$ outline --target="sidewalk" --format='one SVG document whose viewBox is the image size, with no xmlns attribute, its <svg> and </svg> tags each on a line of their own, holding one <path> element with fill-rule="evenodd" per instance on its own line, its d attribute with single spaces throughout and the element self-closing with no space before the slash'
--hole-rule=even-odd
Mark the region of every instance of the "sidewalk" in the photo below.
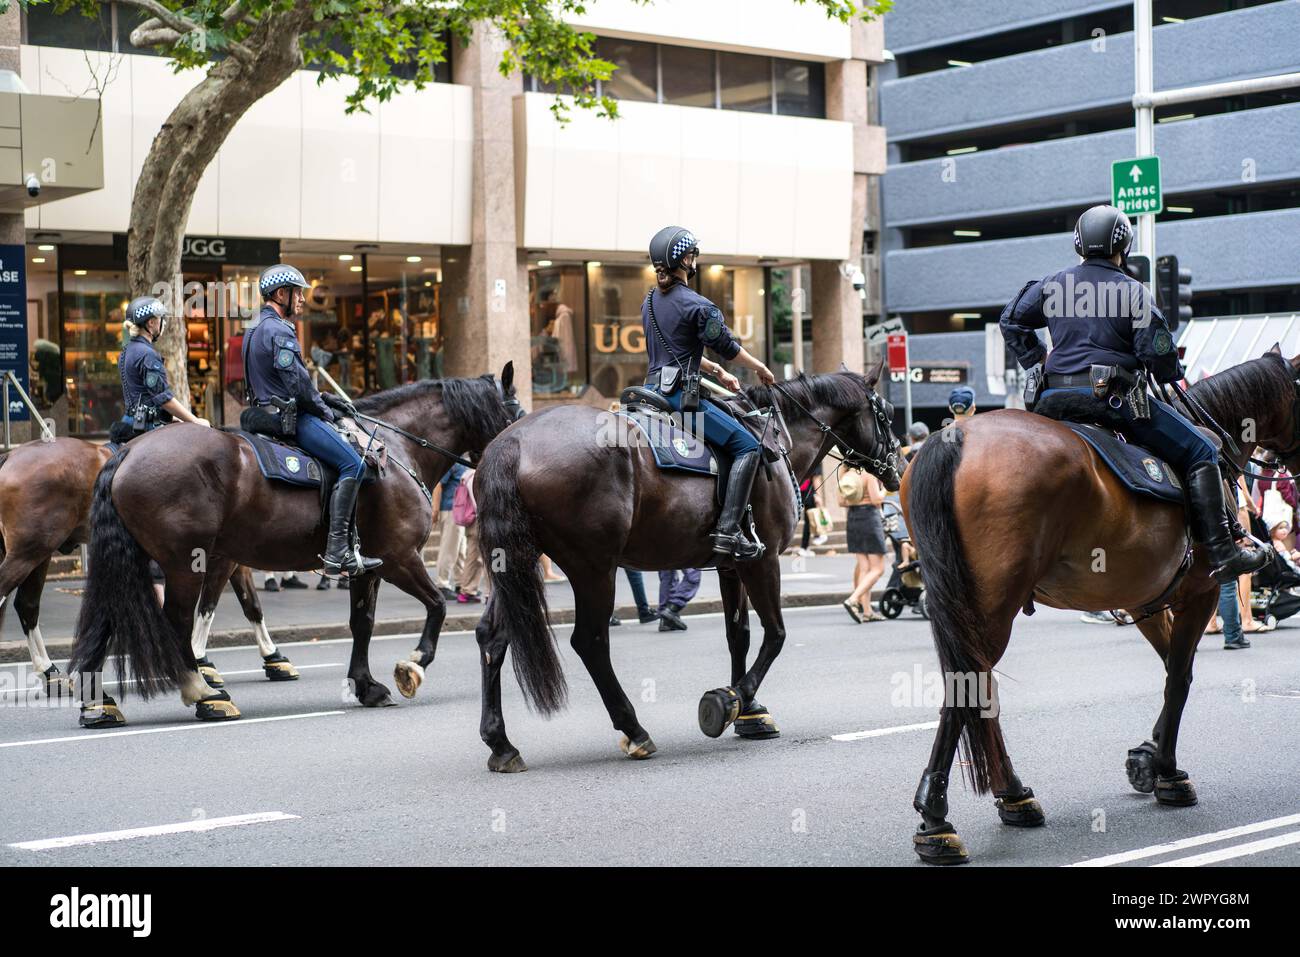
<svg viewBox="0 0 1300 957">
<path fill-rule="evenodd" d="M 349 637 L 347 590 L 315 591 L 315 574 L 300 575 L 310 588 L 269 593 L 261 590 L 262 575 L 255 576 L 267 626 L 277 642 Z M 837 604 L 848 596 L 854 560 L 852 556 L 840 555 L 797 559 L 789 555 L 782 558 L 782 607 Z M 40 623 L 51 658 L 62 659 L 68 656 L 84 580 L 65 579 L 48 581 L 42 599 Z M 380 588 L 374 635 L 420 632 L 425 618 L 421 604 L 385 582 Z M 219 603 L 209 647 L 225 647 L 252 643 L 253 636 L 229 587 Z M 26 661 L 29 655 L 17 614 L 9 608 L 0 637 L 0 661 Z M 551 621 L 558 626 L 573 622 L 573 594 L 566 581 L 547 585 Z M 709 569 L 703 573 L 700 593 L 688 608 L 688 615 L 722 611 L 717 575 Z M 473 630 L 482 613 L 482 604 L 459 604 L 450 602 L 443 631 Z M 636 612 L 625 573 L 617 574 L 616 616 L 635 621 Z M 649 603 L 657 604 L 658 573 L 644 573 Z"/>
</svg>

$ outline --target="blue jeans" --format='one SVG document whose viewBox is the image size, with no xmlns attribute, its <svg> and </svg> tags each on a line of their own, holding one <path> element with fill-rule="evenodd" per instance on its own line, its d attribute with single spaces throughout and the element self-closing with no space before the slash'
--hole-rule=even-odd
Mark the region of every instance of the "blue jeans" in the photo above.
<svg viewBox="0 0 1300 957">
<path fill-rule="evenodd" d="M 758 441 L 732 416 L 709 400 L 701 398 L 698 413 L 699 423 L 698 427 L 702 427 L 705 441 L 713 447 L 722 449 L 734 458 L 744 453 L 759 450 Z M 682 391 L 680 387 L 673 395 L 664 397 L 674 410 L 680 412 Z M 687 417 L 685 424 L 689 427 L 695 424 Z"/>
<path fill-rule="evenodd" d="M 1220 589 L 1218 611 L 1222 626 L 1222 631 L 1225 642 L 1237 643 L 1242 639 L 1242 623 L 1240 609 L 1238 601 L 1238 581 L 1234 581 L 1221 584 Z"/>
<path fill-rule="evenodd" d="M 351 478 L 360 479 L 364 472 L 363 460 L 347 441 L 332 425 L 313 415 L 299 414 L 297 430 L 297 442 L 303 450 L 337 470 L 340 479 Z"/>
<path fill-rule="evenodd" d="M 689 568 L 675 571 L 669 570 L 659 572 L 660 585 L 659 598 L 659 608 L 671 607 L 678 611 L 682 609 L 697 595 L 701 581 L 701 572 L 697 569 Z"/>
<path fill-rule="evenodd" d="M 1153 398 L 1150 401 L 1151 418 L 1146 420 L 1133 420 L 1126 404 L 1120 411 L 1127 423 L 1123 431 L 1129 440 L 1168 462 L 1185 478 L 1192 466 L 1200 462 L 1217 462 L 1218 452 L 1208 438 L 1198 430 L 1185 418 L 1167 404 Z M 1078 388 L 1071 390 L 1091 394 L 1091 388 Z M 1062 389 L 1048 389 L 1043 392 L 1044 397 Z"/>
<path fill-rule="evenodd" d="M 644 615 L 650 612 L 647 599 L 642 571 L 624 568 L 624 571 L 633 594 L 635 604 L 639 614 Z"/>
</svg>

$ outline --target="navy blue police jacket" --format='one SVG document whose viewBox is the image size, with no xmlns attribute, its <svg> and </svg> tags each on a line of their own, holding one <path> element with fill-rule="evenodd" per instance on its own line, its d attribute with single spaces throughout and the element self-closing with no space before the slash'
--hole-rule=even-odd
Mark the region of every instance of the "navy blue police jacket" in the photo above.
<svg viewBox="0 0 1300 957">
<path fill-rule="evenodd" d="M 322 400 L 305 365 L 294 325 L 282 318 L 271 305 L 265 304 L 255 324 L 246 331 L 243 344 L 245 378 L 254 402 L 262 405 L 273 399 L 296 399 L 299 413 L 313 415 L 331 423 L 335 416 Z"/>
<path fill-rule="evenodd" d="M 162 358 L 146 336 L 133 336 L 125 344 L 119 356 L 119 366 L 126 416 L 131 418 L 142 403 L 150 403 L 159 409 L 174 397 L 169 385 Z M 164 421 L 170 420 L 169 414 L 162 410 L 161 417 Z"/>
<path fill-rule="evenodd" d="M 666 348 L 653 326 L 646 303 L 642 303 L 642 319 L 647 348 L 648 374 L 655 374 L 662 366 L 676 366 L 679 360 L 688 366 L 683 373 L 697 371 L 706 346 L 725 360 L 733 359 L 740 351 L 741 345 L 728 328 L 720 308 L 679 280 L 665 291 L 656 286 L 651 293 L 654 314 L 660 332 L 670 348 Z"/>
<path fill-rule="evenodd" d="M 1002 334 L 1021 366 L 1027 369 L 1046 359 L 1045 371 L 1050 375 L 1085 374 L 1093 364 L 1118 365 L 1134 372 L 1144 367 L 1158 383 L 1181 379 L 1182 371 L 1173 336 L 1161 311 L 1151 302 L 1147 288 L 1108 260 L 1093 258 L 1027 285 L 1003 310 L 999 322 Z M 1046 327 L 1050 332 L 1052 347 L 1049 355 L 1034 331 Z"/>
</svg>

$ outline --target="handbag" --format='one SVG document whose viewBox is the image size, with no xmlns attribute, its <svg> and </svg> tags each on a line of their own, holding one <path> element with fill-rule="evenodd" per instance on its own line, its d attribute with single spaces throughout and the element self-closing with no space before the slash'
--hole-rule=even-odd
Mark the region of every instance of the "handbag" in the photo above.
<svg viewBox="0 0 1300 957">
<path fill-rule="evenodd" d="M 462 527 L 467 527 L 475 523 L 477 515 L 477 510 L 471 487 L 472 483 L 472 473 L 468 473 L 457 486 L 453 498 L 452 516 L 455 524 Z"/>
<path fill-rule="evenodd" d="M 845 505 L 854 506 L 864 504 L 866 497 L 866 487 L 861 472 L 853 469 L 846 469 L 840 475 L 837 482 L 840 495 Z"/>
</svg>

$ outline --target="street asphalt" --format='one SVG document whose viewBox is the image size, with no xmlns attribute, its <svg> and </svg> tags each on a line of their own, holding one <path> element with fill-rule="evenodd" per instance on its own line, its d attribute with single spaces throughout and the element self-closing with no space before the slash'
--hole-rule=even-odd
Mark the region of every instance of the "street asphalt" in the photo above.
<svg viewBox="0 0 1300 957">
<path fill-rule="evenodd" d="M 787 642 L 759 696 L 783 730 L 774 740 L 708 739 L 697 728 L 699 695 L 728 681 L 727 653 L 719 614 L 692 617 L 684 634 L 627 623 L 611 632 L 614 666 L 659 750 L 648 762 L 626 759 L 590 680 L 567 644 L 568 626 L 556 629 L 571 691 L 568 710 L 548 721 L 527 710 L 508 667 L 502 676 L 507 729 L 530 769 L 521 775 L 491 774 L 479 735 L 479 667 L 472 633 L 447 633 L 418 698 L 370 711 L 345 700 L 346 642 L 310 642 L 283 647 L 301 671 L 301 681 L 272 684 L 264 679 L 253 647 L 213 651 L 244 719 L 222 724 L 198 723 L 175 694 L 143 703 L 134 693 L 117 695 L 130 724 L 115 732 L 79 730 L 76 711 L 21 692 L 0 694 L 0 756 L 7 792 L 0 820 L 0 863 L 7 865 L 598 864 L 637 865 L 920 865 L 912 853 L 912 796 L 929 751 L 937 709 L 926 697 L 925 677 L 937 668 L 928 623 L 909 612 L 894 622 L 854 624 L 840 607 L 789 609 Z M 1027 831 L 1000 826 L 991 798 L 973 796 L 954 770 L 950 814 L 977 865 L 1067 865 L 1127 853 L 1120 863 L 1300 864 L 1300 753 L 1293 744 L 1300 717 L 1300 627 L 1289 621 L 1244 652 L 1225 652 L 1215 636 L 1203 640 L 1178 756 L 1200 790 L 1198 807 L 1170 809 L 1130 790 L 1123 769 L 1126 750 L 1144 740 L 1161 706 L 1162 666 L 1135 629 L 1081 624 L 1075 614 L 1044 609 L 1019 621 L 999 670 L 1003 725 L 1018 772 L 1044 804 L 1047 826 Z M 391 665 L 410 649 L 411 636 L 375 640 L 370 653 L 376 675 L 391 685 Z M 76 837 L 72 845 L 24 849 L 13 844 Z M 12 683 L 23 668 L 5 664 L 0 674 Z M 196 821 L 229 825 L 194 831 Z"/>
</svg>

